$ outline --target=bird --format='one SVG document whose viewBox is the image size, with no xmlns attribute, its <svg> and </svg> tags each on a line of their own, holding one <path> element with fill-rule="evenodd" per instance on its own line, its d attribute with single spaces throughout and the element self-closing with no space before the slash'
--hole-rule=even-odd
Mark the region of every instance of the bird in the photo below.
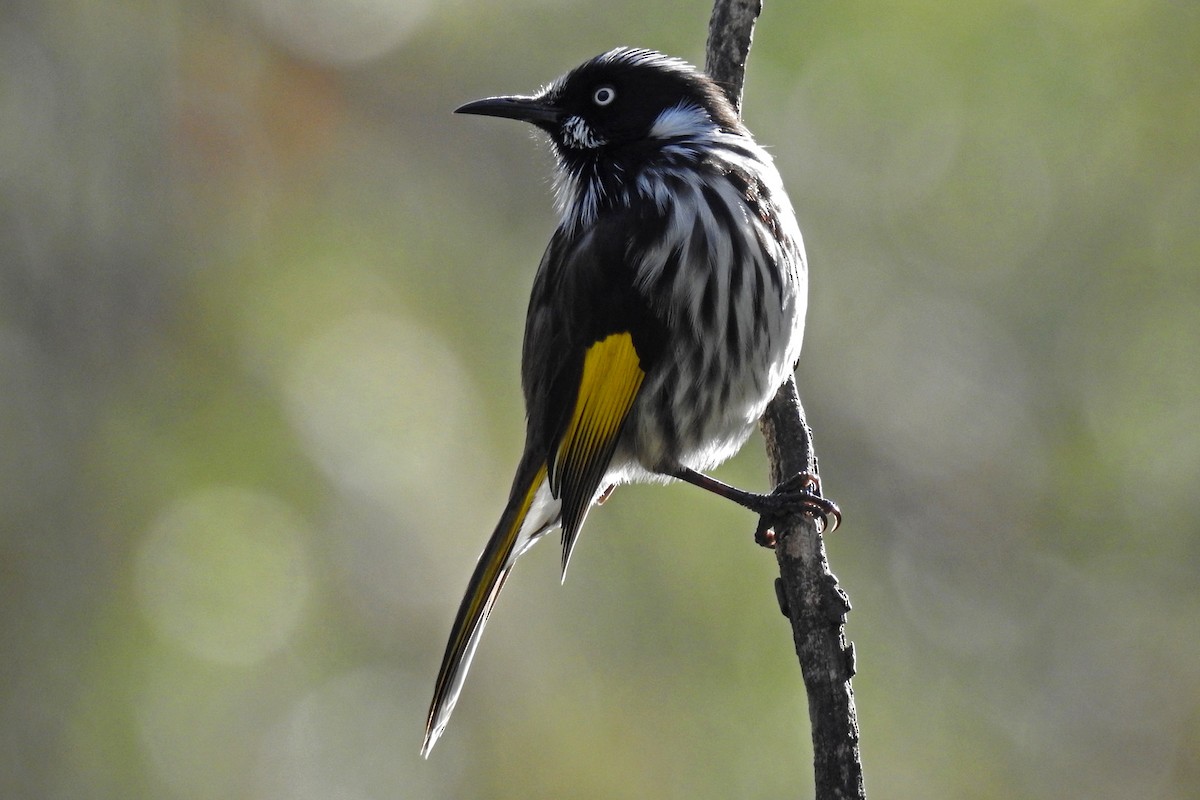
<svg viewBox="0 0 1200 800">
<path fill-rule="evenodd" d="M 555 161 L 554 192 L 559 221 L 534 276 L 521 353 L 527 434 L 506 506 L 475 567 L 451 629 L 426 722 L 421 754 L 427 757 L 447 725 L 489 615 L 517 559 L 545 534 L 560 527 L 563 577 L 588 512 L 621 484 L 682 480 L 734 501 L 761 516 L 755 539 L 771 547 L 770 526 L 787 514 L 807 513 L 830 532 L 842 518 L 836 504 L 821 495 L 817 476 L 804 473 L 763 494 L 737 489 L 704 473 L 739 451 L 777 391 L 792 375 L 800 354 L 807 304 L 807 268 L 802 236 L 773 158 L 753 138 L 719 84 L 685 61 L 651 50 L 620 46 L 588 60 L 532 94 L 488 97 L 458 107 L 455 112 L 529 122 L 547 136 Z"/>
</svg>

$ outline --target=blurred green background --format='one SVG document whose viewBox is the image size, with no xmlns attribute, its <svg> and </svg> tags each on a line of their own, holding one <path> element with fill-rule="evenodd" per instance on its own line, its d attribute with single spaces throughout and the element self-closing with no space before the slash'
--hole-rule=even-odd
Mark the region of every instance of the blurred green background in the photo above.
<svg viewBox="0 0 1200 800">
<path fill-rule="evenodd" d="M 452 116 L 455 105 L 488 94 L 531 90 L 587 57 L 621 43 L 649 46 L 702 62 L 709 3 L 394 0 L 234 0 L 195 2 L 9 0 L 0 7 L 0 790 L 4 798 L 761 798 L 811 795 L 808 719 L 788 627 L 774 604 L 774 558 L 752 544 L 750 516 L 688 487 L 625 487 L 591 520 L 563 587 L 554 543 L 534 548 L 507 585 L 450 728 L 427 763 L 416 756 L 435 671 L 464 583 L 503 504 L 523 432 L 517 358 L 529 283 L 553 224 L 547 151 L 517 124 Z M 828 493 L 841 503 L 847 522 L 828 542 L 832 564 L 855 606 L 847 629 L 859 652 L 856 687 L 868 789 L 877 798 L 1197 798 L 1200 780 L 1200 4 L 1144 0 L 912 2 L 768 2 L 750 61 L 745 117 L 779 162 L 808 241 L 813 295 L 799 386 L 814 427 Z M 765 488 L 765 462 L 757 438 L 719 476 Z"/>
</svg>

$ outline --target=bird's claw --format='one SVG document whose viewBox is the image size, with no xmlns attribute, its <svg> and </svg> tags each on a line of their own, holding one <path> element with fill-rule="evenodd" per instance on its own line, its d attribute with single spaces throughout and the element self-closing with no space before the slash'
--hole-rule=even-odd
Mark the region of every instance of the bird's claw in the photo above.
<svg viewBox="0 0 1200 800">
<path fill-rule="evenodd" d="M 773 550 L 778 540 L 773 526 L 786 520 L 789 515 L 802 514 L 819 521 L 818 533 L 830 533 L 839 527 L 842 516 L 837 504 L 821 495 L 820 479 L 815 473 L 803 472 L 791 477 L 778 485 L 772 494 L 762 496 L 770 501 L 769 506 L 760 515 L 754 536 L 755 543 Z"/>
</svg>

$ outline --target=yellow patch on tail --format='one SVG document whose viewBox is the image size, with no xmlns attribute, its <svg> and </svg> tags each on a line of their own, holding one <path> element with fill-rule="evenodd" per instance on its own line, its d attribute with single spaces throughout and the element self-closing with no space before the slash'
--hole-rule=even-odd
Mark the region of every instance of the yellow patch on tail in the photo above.
<svg viewBox="0 0 1200 800">
<path fill-rule="evenodd" d="M 514 547 L 519 532 L 526 519 L 534 498 L 546 475 L 546 467 L 542 466 L 536 473 L 510 525 L 504 532 L 501 546 L 496 549 L 479 582 L 473 589 L 474 593 L 470 599 L 466 620 L 476 620 L 485 606 L 499 574 L 509 559 Z M 462 646 L 469 637 L 475 625 L 468 624 L 458 631 L 458 639 L 457 646 Z"/>
</svg>

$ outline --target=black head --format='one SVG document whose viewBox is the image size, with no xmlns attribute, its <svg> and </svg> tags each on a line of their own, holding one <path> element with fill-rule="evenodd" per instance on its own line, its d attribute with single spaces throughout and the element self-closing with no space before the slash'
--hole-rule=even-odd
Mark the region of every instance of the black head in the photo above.
<svg viewBox="0 0 1200 800">
<path fill-rule="evenodd" d="M 614 156 L 631 149 L 641 150 L 659 141 L 676 140 L 708 131 L 744 132 L 735 112 L 719 87 L 705 74 L 685 62 L 647 49 L 618 48 L 589 60 L 534 95 L 488 98 L 463 105 L 456 112 L 511 118 L 533 123 L 549 134 L 559 155 L 568 161 L 606 155 Z"/>
</svg>

